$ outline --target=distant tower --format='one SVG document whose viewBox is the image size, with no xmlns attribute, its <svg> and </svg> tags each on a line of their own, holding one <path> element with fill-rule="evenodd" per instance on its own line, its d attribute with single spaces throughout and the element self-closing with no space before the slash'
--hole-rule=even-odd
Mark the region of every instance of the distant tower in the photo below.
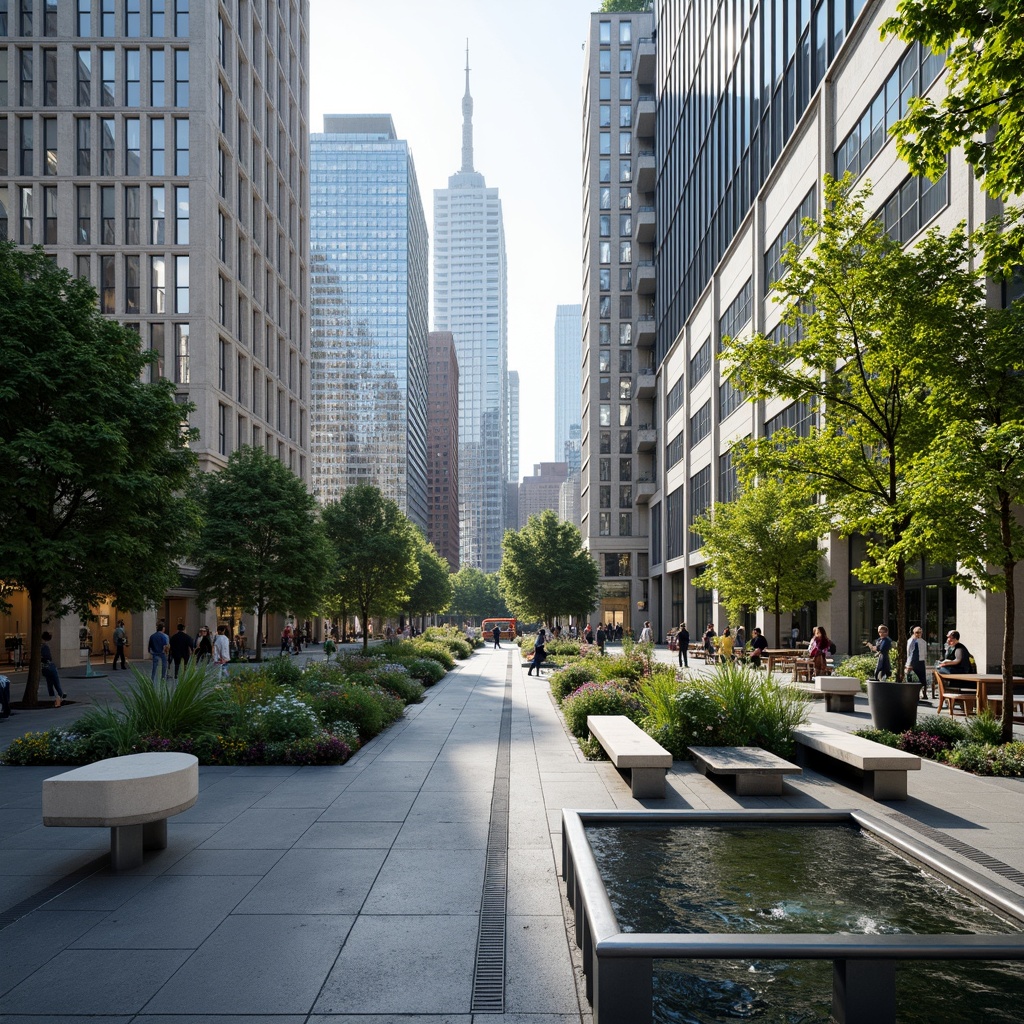
<svg viewBox="0 0 1024 1024">
<path fill-rule="evenodd" d="M 554 452 L 556 460 L 569 462 L 569 473 L 580 471 L 579 447 L 581 414 L 582 308 L 581 304 L 557 305 L 554 335 L 555 348 L 554 371 L 555 393 L 555 423 Z"/>
<path fill-rule="evenodd" d="M 447 559 L 451 573 L 459 570 L 458 453 L 458 404 L 459 370 L 452 334 L 432 331 L 428 337 L 428 388 L 427 405 L 428 481 L 428 539 L 443 558 Z"/>
<path fill-rule="evenodd" d="M 501 204 L 497 188 L 486 188 L 484 176 L 473 168 L 472 113 L 467 45 L 466 87 L 463 99 L 463 141 L 461 170 L 449 178 L 447 189 L 434 190 L 434 330 L 453 333 L 460 371 L 459 400 L 459 453 L 460 563 L 492 572 L 500 567 L 504 519 L 505 486 L 508 479 L 507 336 L 506 254 Z"/>
<path fill-rule="evenodd" d="M 519 468 L 519 443 L 520 439 L 519 430 L 520 380 L 518 371 L 508 371 L 508 386 L 507 400 L 509 429 L 508 472 L 508 481 L 518 484 Z"/>
</svg>

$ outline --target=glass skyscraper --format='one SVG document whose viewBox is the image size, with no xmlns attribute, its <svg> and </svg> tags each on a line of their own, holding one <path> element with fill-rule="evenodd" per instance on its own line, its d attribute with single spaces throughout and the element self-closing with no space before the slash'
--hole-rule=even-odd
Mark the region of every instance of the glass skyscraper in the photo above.
<svg viewBox="0 0 1024 1024">
<path fill-rule="evenodd" d="M 581 376 L 580 371 L 582 352 L 582 306 L 578 304 L 557 305 L 554 331 L 555 351 L 554 371 L 555 395 L 554 457 L 556 461 L 568 462 L 570 474 L 581 469 L 579 443 L 581 419 Z"/>
<path fill-rule="evenodd" d="M 391 115 L 327 115 L 323 133 L 311 135 L 311 436 L 312 485 L 320 501 L 335 500 L 348 487 L 363 483 L 375 485 L 421 528 L 427 529 L 426 400 L 428 313 L 428 242 L 426 224 L 412 156 L 406 141 L 397 139 Z"/>
<path fill-rule="evenodd" d="M 484 176 L 473 169 L 472 120 L 473 103 L 469 90 L 469 70 L 467 66 L 461 171 L 449 177 L 448 188 L 434 191 L 434 330 L 453 333 L 460 367 L 459 413 L 460 563 L 492 572 L 500 568 L 504 521 L 505 484 L 508 478 L 507 318 L 506 254 L 501 204 L 497 188 L 486 188 Z"/>
</svg>

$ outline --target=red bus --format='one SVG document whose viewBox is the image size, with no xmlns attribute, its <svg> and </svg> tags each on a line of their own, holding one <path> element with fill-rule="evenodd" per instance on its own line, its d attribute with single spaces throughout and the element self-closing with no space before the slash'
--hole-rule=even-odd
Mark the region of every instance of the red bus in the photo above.
<svg viewBox="0 0 1024 1024">
<path fill-rule="evenodd" d="M 492 631 L 497 624 L 501 631 L 501 639 L 510 640 L 515 638 L 517 634 L 517 618 L 495 617 L 484 619 L 481 625 L 481 635 L 484 640 L 488 640 L 492 639 Z"/>
</svg>

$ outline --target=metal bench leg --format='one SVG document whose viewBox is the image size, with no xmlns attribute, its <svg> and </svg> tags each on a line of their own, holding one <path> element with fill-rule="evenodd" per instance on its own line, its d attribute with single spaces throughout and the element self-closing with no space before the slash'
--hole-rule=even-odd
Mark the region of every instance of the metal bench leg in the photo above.
<svg viewBox="0 0 1024 1024">
<path fill-rule="evenodd" d="M 896 962 L 891 960 L 837 960 L 833 964 L 833 988 L 832 1017 L 836 1024 L 896 1024 Z"/>
<path fill-rule="evenodd" d="M 167 819 L 165 818 L 143 824 L 143 850 L 161 850 L 167 848 Z"/>
<path fill-rule="evenodd" d="M 111 827 L 111 865 L 116 871 L 129 870 L 141 866 L 143 859 L 143 824 Z"/>
</svg>

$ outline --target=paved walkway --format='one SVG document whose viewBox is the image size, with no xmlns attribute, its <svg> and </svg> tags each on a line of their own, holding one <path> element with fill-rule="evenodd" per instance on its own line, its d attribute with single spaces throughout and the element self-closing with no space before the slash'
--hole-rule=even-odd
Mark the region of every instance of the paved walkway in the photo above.
<svg viewBox="0 0 1024 1024">
<path fill-rule="evenodd" d="M 0 1021 L 190 1024 L 236 1020 L 282 1024 L 331 1021 L 365 1024 L 580 1024 L 590 1013 L 577 991 L 577 962 L 567 935 L 557 871 L 561 808 L 640 808 L 610 764 L 583 761 L 550 700 L 546 679 L 529 678 L 507 648 L 481 651 L 448 675 L 402 721 L 366 746 L 345 766 L 318 768 L 202 768 L 200 801 L 169 824 L 169 847 L 130 872 L 115 875 L 104 866 L 109 834 L 101 829 L 44 829 L 40 824 L 40 781 L 58 769 L 0 768 Z M 784 798 L 738 797 L 679 762 L 670 773 L 669 799 L 644 803 L 669 807 L 852 806 L 873 811 L 914 836 L 938 837 L 981 875 L 1024 895 L 1023 782 L 977 778 L 929 763 L 911 776 L 909 801 L 878 805 L 812 772 L 788 783 Z M 498 834 L 507 857 L 506 947 L 498 1013 L 473 1012 L 484 986 L 473 984 L 489 838 Z M 860 700 L 853 715 L 828 715 L 816 704 L 813 717 L 858 726 L 867 710 Z M 503 822 L 507 770 L 507 835 L 494 825 Z"/>
</svg>

